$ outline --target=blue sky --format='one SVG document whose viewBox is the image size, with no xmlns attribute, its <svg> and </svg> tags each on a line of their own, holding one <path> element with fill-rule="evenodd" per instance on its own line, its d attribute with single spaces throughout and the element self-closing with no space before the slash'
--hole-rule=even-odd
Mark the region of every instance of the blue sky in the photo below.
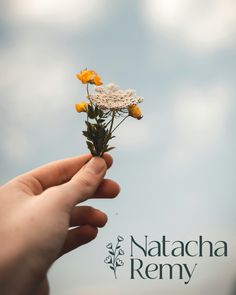
<svg viewBox="0 0 236 295">
<path fill-rule="evenodd" d="M 236 19 L 235 15 L 236 5 L 235 0 L 148 0 L 144 1 L 68 0 L 10 0 L 1 2 L 0 25 L 1 46 L 0 51 L 1 76 L 0 83 L 1 134 L 0 153 L 1 179 L 2 183 L 18 174 L 50 161 L 87 152 L 81 132 L 84 127 L 84 119 L 74 111 L 74 104 L 84 98 L 84 89 L 75 78 L 75 73 L 86 67 L 96 70 L 102 77 L 105 83 L 114 82 L 122 88 L 134 88 L 145 100 L 142 105 L 144 117 L 141 121 L 129 120 L 120 129 L 114 142 L 117 148 L 113 151 L 114 165 L 108 176 L 120 182 L 122 190 L 119 199 L 112 201 L 90 201 L 89 203 L 107 212 L 109 217 L 109 224 L 101 231 L 97 240 L 64 258 L 53 266 L 50 276 L 53 294 L 115 294 L 154 294 L 158 291 L 165 295 L 174 294 L 207 294 L 227 294 L 235 276 L 235 252 L 219 268 L 219 261 L 203 262 L 200 273 L 196 277 L 191 288 L 183 289 L 179 282 L 132 283 L 124 277 L 115 285 L 103 263 L 105 243 L 120 234 L 127 236 L 132 233 L 140 237 L 150 232 L 154 237 L 164 234 L 180 239 L 192 239 L 202 233 L 211 239 L 224 239 L 228 241 L 232 250 L 235 245 L 235 96 L 236 92 L 235 79 Z"/>
</svg>

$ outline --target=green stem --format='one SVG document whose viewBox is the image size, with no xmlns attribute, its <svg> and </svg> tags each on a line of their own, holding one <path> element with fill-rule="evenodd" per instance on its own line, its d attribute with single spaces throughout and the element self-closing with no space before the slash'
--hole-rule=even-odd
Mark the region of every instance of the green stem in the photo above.
<svg viewBox="0 0 236 295">
<path fill-rule="evenodd" d="M 86 85 L 86 90 L 88 98 L 89 102 L 90 100 L 91 106 L 92 104 L 89 91 L 89 84 Z"/>
<path fill-rule="evenodd" d="M 115 111 L 113 111 L 112 116 L 111 123 L 109 131 L 109 134 L 113 133 L 112 132 L 112 130 L 114 122 L 115 115 Z"/>
<path fill-rule="evenodd" d="M 88 98 L 90 102 L 91 103 L 89 91 L 89 86 L 87 83 L 86 88 L 86 90 Z M 87 122 L 89 122 L 88 111 L 87 113 Z"/>
<path fill-rule="evenodd" d="M 112 117 L 110 121 L 108 122 L 104 128 L 106 128 L 110 123 L 109 133 L 108 131 L 108 136 L 105 138 L 103 147 L 100 153 L 101 158 L 102 157 L 105 151 L 104 152 L 105 148 L 105 145 L 108 144 L 109 141 L 112 133 L 112 130 L 114 122 L 115 115 L 115 111 L 112 112 Z"/>
<path fill-rule="evenodd" d="M 111 123 L 112 119 L 107 122 L 109 123 L 106 123 L 105 128 Z"/>
<path fill-rule="evenodd" d="M 129 116 L 130 115 L 127 116 L 119 122 L 119 124 L 111 131 L 111 135 L 125 120 L 129 117 Z"/>
</svg>

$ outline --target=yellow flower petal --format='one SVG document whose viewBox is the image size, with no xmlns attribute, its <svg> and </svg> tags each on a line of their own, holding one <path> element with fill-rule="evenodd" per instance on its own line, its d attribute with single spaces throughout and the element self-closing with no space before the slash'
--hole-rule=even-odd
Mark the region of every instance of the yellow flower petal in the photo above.
<svg viewBox="0 0 236 295">
<path fill-rule="evenodd" d="M 143 115 L 142 117 L 142 113 L 140 109 L 137 105 L 131 105 L 128 107 L 129 115 L 139 120 L 142 119 Z"/>
<path fill-rule="evenodd" d="M 101 82 L 101 77 L 97 75 L 96 75 L 93 80 L 93 83 L 97 86 L 99 86 L 103 84 L 102 80 Z"/>
<path fill-rule="evenodd" d="M 85 102 L 79 102 L 81 103 L 77 103 L 75 106 L 76 111 L 80 113 L 81 112 L 87 112 L 88 106 L 89 104 Z"/>
<path fill-rule="evenodd" d="M 84 84 L 89 83 L 91 79 L 92 79 L 94 74 L 93 75 L 92 71 L 84 70 L 82 71 L 78 74 L 75 76 Z"/>
<path fill-rule="evenodd" d="M 76 74 L 77 79 L 79 79 L 83 84 L 87 84 L 88 83 L 98 85 L 96 86 L 102 85 L 102 82 L 100 77 L 95 71 L 91 70 L 83 69 L 80 73 Z"/>
</svg>

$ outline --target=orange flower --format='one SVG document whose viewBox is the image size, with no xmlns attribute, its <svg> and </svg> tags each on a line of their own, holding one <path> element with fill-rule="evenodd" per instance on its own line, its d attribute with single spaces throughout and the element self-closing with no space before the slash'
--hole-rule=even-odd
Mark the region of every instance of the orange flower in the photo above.
<svg viewBox="0 0 236 295">
<path fill-rule="evenodd" d="M 128 107 L 129 115 L 139 120 L 142 119 L 143 116 L 142 115 L 140 108 L 136 105 L 131 105 Z"/>
<path fill-rule="evenodd" d="M 76 77 L 84 84 L 88 84 L 88 83 L 97 85 L 98 86 L 103 84 L 101 80 L 101 78 L 95 71 L 91 70 L 83 69 L 80 73 L 76 74 Z"/>
<path fill-rule="evenodd" d="M 96 75 L 93 80 L 95 85 L 98 86 L 102 85 L 103 84 L 101 80 L 101 77 L 97 75 Z"/>
<path fill-rule="evenodd" d="M 88 108 L 88 106 L 89 104 L 85 102 L 81 102 L 79 103 L 78 103 L 75 105 L 76 111 L 80 113 L 81 112 L 87 112 Z"/>
</svg>

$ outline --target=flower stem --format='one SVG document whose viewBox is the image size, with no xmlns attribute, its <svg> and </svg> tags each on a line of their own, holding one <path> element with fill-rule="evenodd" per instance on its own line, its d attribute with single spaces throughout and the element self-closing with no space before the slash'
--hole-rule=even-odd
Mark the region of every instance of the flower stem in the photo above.
<svg viewBox="0 0 236 295">
<path fill-rule="evenodd" d="M 121 120 L 117 126 L 111 131 L 111 135 L 125 120 L 129 117 L 129 115 L 127 116 Z"/>
<path fill-rule="evenodd" d="M 87 95 L 90 102 L 91 103 L 89 91 L 89 86 L 87 83 L 86 87 Z M 87 122 L 89 122 L 88 111 L 87 113 Z"/>
<path fill-rule="evenodd" d="M 109 131 L 109 135 L 110 133 L 111 135 L 113 126 L 115 115 L 115 111 L 113 111 L 112 116 L 111 123 Z"/>
<path fill-rule="evenodd" d="M 106 127 L 111 123 L 112 119 L 111 119 L 106 123 L 105 127 Z"/>
<path fill-rule="evenodd" d="M 90 100 L 91 106 L 92 104 L 90 97 L 89 88 L 89 84 L 86 85 L 86 90 L 88 98 L 89 102 Z"/>
</svg>

